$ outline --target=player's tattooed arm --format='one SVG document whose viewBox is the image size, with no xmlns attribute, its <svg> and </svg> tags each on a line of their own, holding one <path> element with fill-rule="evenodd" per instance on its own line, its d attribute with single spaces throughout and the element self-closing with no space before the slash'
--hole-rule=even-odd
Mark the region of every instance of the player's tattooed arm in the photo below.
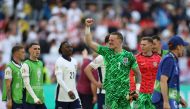
<svg viewBox="0 0 190 109">
<path fill-rule="evenodd" d="M 11 94 L 11 80 L 9 79 L 6 80 L 6 85 L 7 95 L 7 99 L 10 100 L 12 99 Z"/>
<path fill-rule="evenodd" d="M 11 81 L 13 80 L 9 79 L 6 79 L 6 85 L 7 99 L 7 105 L 6 103 L 7 109 L 12 109 L 12 102 L 11 89 Z"/>
<path fill-rule="evenodd" d="M 5 78 L 6 86 L 7 100 L 11 100 L 11 89 L 12 75 L 12 71 L 10 67 L 7 67 L 5 70 Z"/>
<path fill-rule="evenodd" d="M 85 26 L 86 24 L 85 31 L 85 41 L 87 45 L 95 51 L 97 51 L 98 47 L 98 44 L 92 40 L 92 35 L 90 30 L 90 26 L 93 24 L 94 20 L 90 18 L 87 18 L 85 21 Z"/>
<path fill-rule="evenodd" d="M 12 71 L 10 67 L 7 67 L 5 70 L 5 80 L 6 86 L 7 100 L 7 105 L 6 103 L 7 109 L 12 109 L 12 102 L 11 89 L 12 75 Z"/>
</svg>

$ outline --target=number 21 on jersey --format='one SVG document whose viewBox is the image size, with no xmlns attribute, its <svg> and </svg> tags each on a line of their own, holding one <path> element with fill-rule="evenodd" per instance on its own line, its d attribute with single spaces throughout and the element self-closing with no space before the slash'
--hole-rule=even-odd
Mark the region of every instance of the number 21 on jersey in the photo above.
<svg viewBox="0 0 190 109">
<path fill-rule="evenodd" d="M 70 72 L 70 79 L 74 79 L 74 75 L 75 77 L 74 73 L 75 72 Z"/>
</svg>

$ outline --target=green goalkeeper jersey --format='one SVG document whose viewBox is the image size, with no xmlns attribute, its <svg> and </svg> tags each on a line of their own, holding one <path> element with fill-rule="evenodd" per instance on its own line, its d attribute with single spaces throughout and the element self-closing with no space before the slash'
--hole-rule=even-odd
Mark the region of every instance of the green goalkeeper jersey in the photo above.
<svg viewBox="0 0 190 109">
<path fill-rule="evenodd" d="M 118 105 L 117 103 L 121 101 L 125 101 L 126 103 L 126 98 L 125 98 L 129 92 L 129 73 L 132 67 L 132 69 L 134 69 L 138 67 L 138 65 L 134 56 L 132 53 L 125 50 L 122 50 L 122 52 L 118 53 L 115 52 L 111 49 L 107 47 L 103 46 L 99 46 L 97 52 L 99 54 L 103 56 L 105 60 L 106 72 L 105 78 L 103 86 L 106 91 L 106 104 L 108 104 L 112 108 L 116 107 L 113 104 Z"/>
<path fill-rule="evenodd" d="M 12 70 L 8 71 L 8 70 L 4 73 L 7 73 L 4 75 L 10 75 L 12 74 L 11 91 L 11 95 L 12 99 L 15 103 L 21 104 L 22 103 L 23 93 L 23 81 L 21 76 L 20 67 L 22 66 L 17 65 L 12 61 L 8 64 L 7 65 L 7 69 L 8 67 Z M 7 96 L 6 89 L 6 85 L 4 80 L 3 96 L 3 100 L 6 100 Z"/>
<path fill-rule="evenodd" d="M 27 60 L 23 63 L 26 63 L 28 65 L 29 69 L 29 74 L 30 84 L 36 96 L 43 102 L 44 102 L 43 87 L 43 63 L 39 60 L 37 61 Z M 32 104 L 34 103 L 34 99 L 32 97 L 29 93 L 30 92 L 26 91 L 26 102 L 28 103 L 32 103 Z"/>
</svg>

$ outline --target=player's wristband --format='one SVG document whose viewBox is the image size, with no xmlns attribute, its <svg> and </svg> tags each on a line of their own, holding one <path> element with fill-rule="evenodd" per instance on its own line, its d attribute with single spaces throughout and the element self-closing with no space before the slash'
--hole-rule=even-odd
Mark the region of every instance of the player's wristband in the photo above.
<svg viewBox="0 0 190 109">
<path fill-rule="evenodd" d="M 127 101 L 128 99 L 129 101 L 130 97 L 129 93 L 126 97 Z"/>
<path fill-rule="evenodd" d="M 34 98 L 34 102 L 36 103 L 40 100 L 38 98 Z"/>
<path fill-rule="evenodd" d="M 85 34 L 90 34 L 90 26 L 86 26 L 85 29 L 86 27 L 85 31 Z"/>
<path fill-rule="evenodd" d="M 137 83 L 136 86 L 136 92 L 139 93 L 140 87 L 140 83 Z"/>
</svg>

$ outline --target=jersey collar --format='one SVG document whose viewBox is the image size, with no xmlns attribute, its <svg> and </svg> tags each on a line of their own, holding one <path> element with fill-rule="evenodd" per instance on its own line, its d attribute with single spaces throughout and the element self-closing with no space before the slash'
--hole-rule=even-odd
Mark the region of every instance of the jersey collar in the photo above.
<svg viewBox="0 0 190 109">
<path fill-rule="evenodd" d="M 170 52 L 169 53 L 174 59 L 178 61 L 178 59 L 176 55 L 174 53 Z"/>
<path fill-rule="evenodd" d="M 33 62 L 38 62 L 40 60 L 31 60 L 29 57 L 28 61 L 29 60 Z"/>
<path fill-rule="evenodd" d="M 11 61 L 16 67 L 21 68 L 21 66 L 22 64 L 15 63 L 17 62 L 13 60 Z"/>
<path fill-rule="evenodd" d="M 62 54 L 62 57 L 68 61 L 71 62 L 71 57 L 69 57 L 65 55 Z"/>
<path fill-rule="evenodd" d="M 148 56 L 143 55 L 142 51 L 140 54 L 140 55 L 146 57 L 151 57 L 155 54 L 152 52 L 152 55 Z"/>
</svg>

